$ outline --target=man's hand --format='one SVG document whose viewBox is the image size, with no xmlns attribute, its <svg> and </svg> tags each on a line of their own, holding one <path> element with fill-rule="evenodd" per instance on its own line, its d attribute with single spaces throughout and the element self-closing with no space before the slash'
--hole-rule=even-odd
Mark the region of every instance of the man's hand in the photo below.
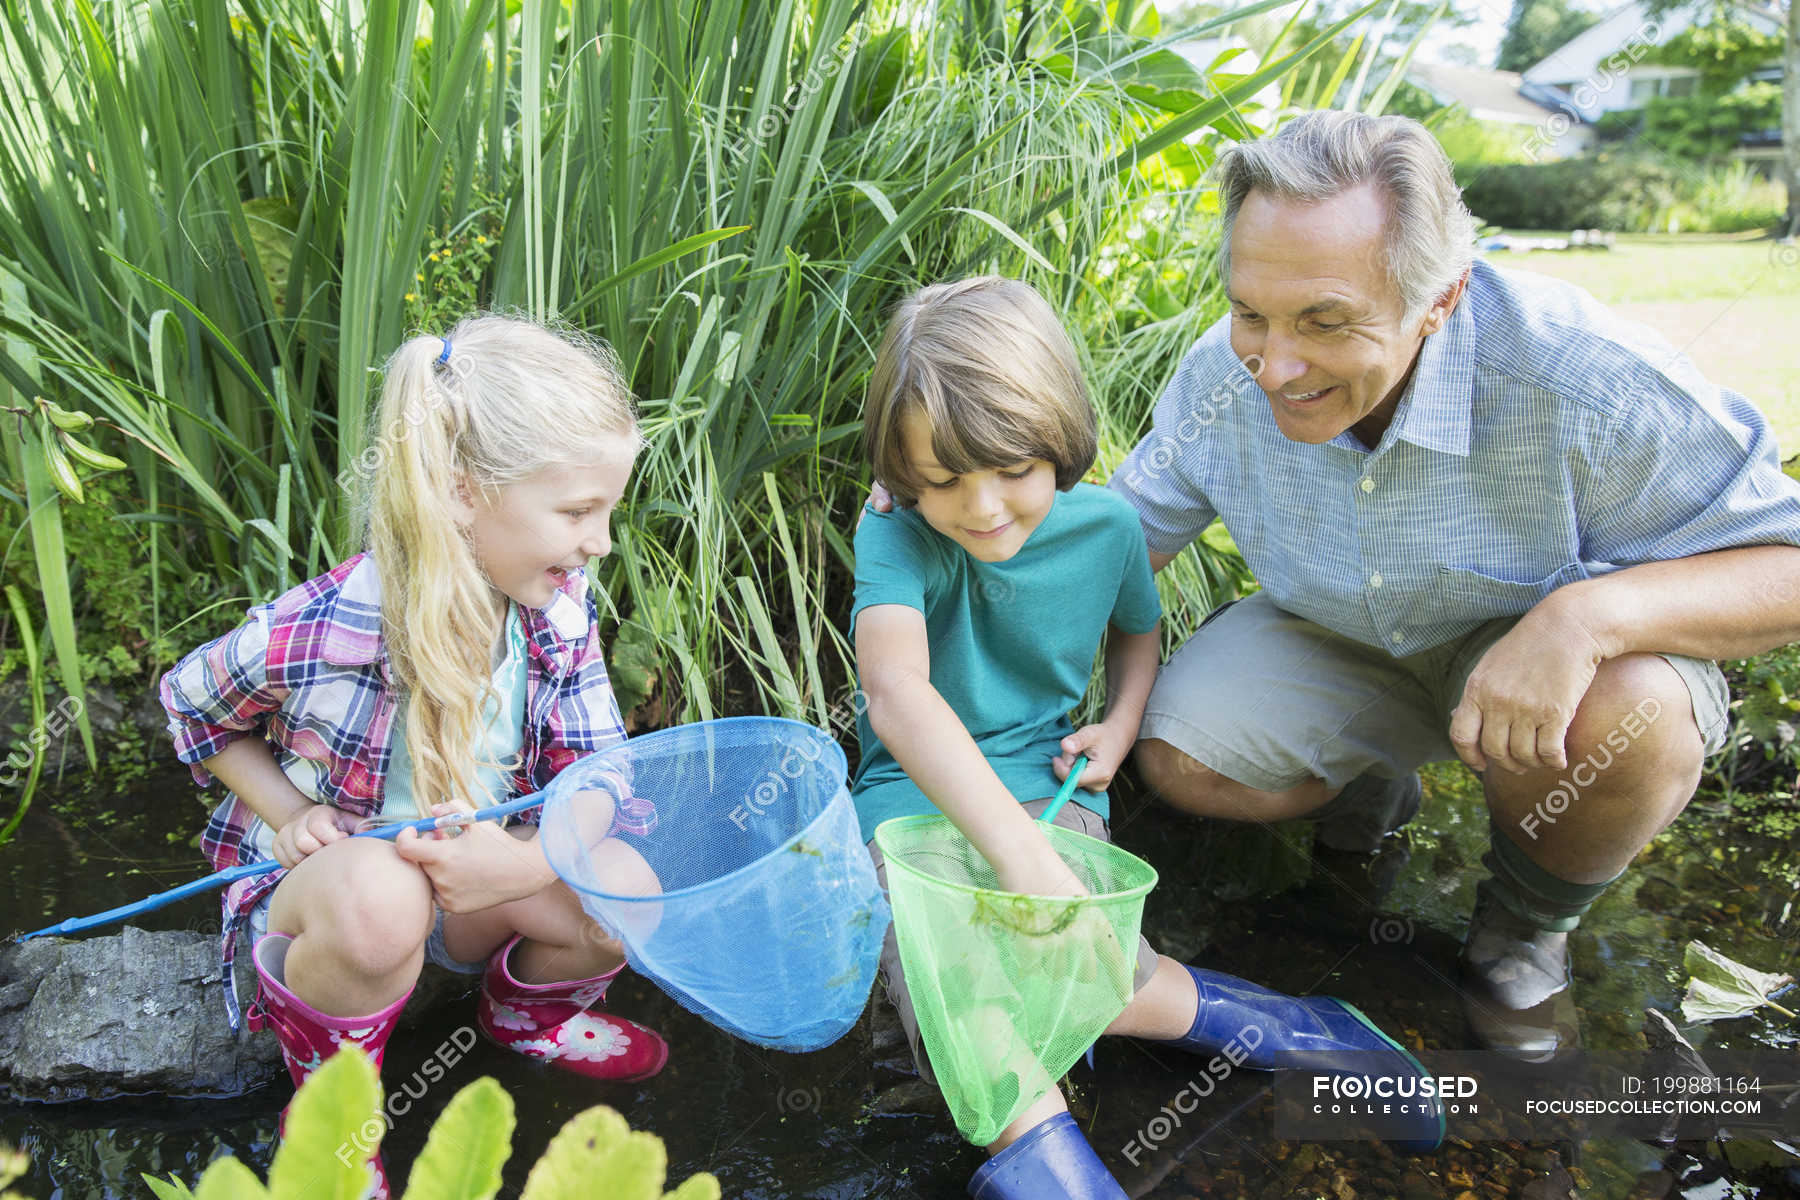
<svg viewBox="0 0 1800 1200">
<path fill-rule="evenodd" d="M 470 913 L 535 894 L 555 879 L 533 835 L 516 836 L 489 820 L 421 836 L 415 829 L 402 830 L 395 843 L 401 857 L 422 867 L 432 883 L 435 903 L 448 913 Z M 454 805 L 433 805 L 432 816 L 442 816 L 459 810 Z"/>
<path fill-rule="evenodd" d="M 877 512 L 884 513 L 891 512 L 894 506 L 892 495 L 880 482 L 872 482 L 869 496 L 865 504 L 873 507 Z M 859 507 L 855 528 L 859 527 L 866 513 L 865 507 Z"/>
<path fill-rule="evenodd" d="M 361 819 L 343 810 L 327 804 L 313 804 L 280 828 L 272 846 L 272 854 L 285 868 L 291 868 L 326 845 L 349 836 L 354 832 Z"/>
<path fill-rule="evenodd" d="M 1539 768 L 1561 769 L 1567 766 L 1566 739 L 1573 717 L 1606 656 L 1597 638 L 1567 605 L 1547 598 L 1521 618 L 1509 632 L 1487 650 L 1467 679 L 1463 696 L 1452 715 L 1449 737 L 1463 761 L 1476 771 L 1485 771 L 1491 764 L 1516 774 Z"/>
<path fill-rule="evenodd" d="M 1059 781 L 1065 781 L 1076 759 L 1085 754 L 1089 760 L 1078 783 L 1079 788 L 1091 791 L 1100 791 L 1107 787 L 1132 747 L 1135 738 L 1129 734 L 1123 734 L 1115 727 L 1103 722 L 1083 726 L 1061 740 L 1062 753 L 1052 759 L 1052 769 Z"/>
</svg>

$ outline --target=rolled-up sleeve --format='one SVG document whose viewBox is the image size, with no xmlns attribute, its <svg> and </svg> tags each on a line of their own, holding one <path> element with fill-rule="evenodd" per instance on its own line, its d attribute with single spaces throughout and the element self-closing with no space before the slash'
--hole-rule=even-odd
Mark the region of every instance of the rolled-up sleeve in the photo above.
<svg viewBox="0 0 1800 1200">
<path fill-rule="evenodd" d="M 1227 327 L 1223 321 L 1205 333 L 1184 358 L 1156 404 L 1151 430 L 1132 450 L 1111 477 L 1107 486 L 1125 497 L 1138 513 L 1150 552 L 1173 555 L 1197 539 L 1218 514 L 1203 487 L 1204 471 L 1222 394 L 1235 398 L 1242 388 L 1232 386 L 1232 371 L 1243 372 L 1230 352 Z"/>
<path fill-rule="evenodd" d="M 235 630 L 192 651 L 162 678 L 159 693 L 178 758 L 188 765 L 199 786 L 209 786 L 213 776 L 198 764 L 220 752 L 230 743 L 261 730 L 267 714 L 281 708 L 286 690 L 271 683 L 268 662 L 268 609 L 259 608 Z"/>
<path fill-rule="evenodd" d="M 1782 473 L 1774 438 L 1765 418 L 1747 399 L 1726 389 L 1715 389 L 1696 395 L 1649 374 L 1639 380 L 1634 401 L 1614 423 L 1604 454 L 1587 486 L 1578 490 L 1584 561 L 1621 567 L 1757 544 L 1800 544 L 1800 484 Z"/>
</svg>

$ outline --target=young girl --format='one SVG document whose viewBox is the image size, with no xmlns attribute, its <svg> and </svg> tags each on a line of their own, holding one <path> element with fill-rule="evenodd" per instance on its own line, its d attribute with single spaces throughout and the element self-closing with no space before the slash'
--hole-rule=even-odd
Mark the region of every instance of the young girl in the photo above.
<svg viewBox="0 0 1800 1200">
<path fill-rule="evenodd" d="M 544 860 L 532 824 L 472 823 L 455 838 L 350 839 L 362 822 L 476 809 L 542 787 L 577 758 L 625 738 L 605 667 L 585 565 L 610 551 L 609 524 L 640 445 L 629 390 L 610 350 L 518 320 L 481 315 L 461 321 L 447 336 L 406 341 L 387 362 L 366 504 L 367 551 L 251 612 L 241 627 L 193 651 L 161 681 L 177 750 L 203 787 L 216 777 L 229 789 L 202 841 L 217 868 L 274 856 L 286 869 L 233 885 L 224 895 L 226 980 L 239 936 L 251 937 L 258 988 L 249 1023 L 274 1028 L 296 1085 L 342 1044 L 358 1044 L 377 1062 L 425 960 L 482 977 L 477 1024 L 498 1044 L 594 1079 L 639 1080 L 660 1071 L 669 1051 L 658 1034 L 598 1006 L 623 964 L 622 946 L 602 934 Z M 602 870 L 641 891 L 655 888 L 642 859 L 609 836 L 594 851 Z M 642 831 L 654 814 L 642 800 L 620 803 L 611 829 Z"/>
<path fill-rule="evenodd" d="M 851 626 L 867 708 L 859 722 L 862 757 L 852 788 L 866 839 L 887 818 L 941 810 L 971 840 L 1008 891 L 1042 895 L 1085 894 L 1034 821 L 1081 754 L 1089 758 L 1077 794 L 1054 823 L 1108 840 L 1106 787 L 1133 745 L 1159 662 L 1159 605 L 1139 520 L 1121 496 L 1079 481 L 1095 459 L 1096 420 L 1073 348 L 1047 303 L 1024 283 L 988 277 L 923 288 L 900 306 L 878 351 L 865 410 L 865 450 L 875 476 L 898 504 L 890 513 L 869 509 L 856 532 L 856 583 Z M 1293 998 L 1158 955 L 1140 938 L 1132 1000 L 1107 1032 L 1159 1040 L 1205 1055 L 1229 1047 L 1233 1062 L 1255 1067 L 1294 1066 L 1412 1075 L 1418 1065 L 1350 1007 L 1328 997 Z M 1002 1133 L 969 1190 L 985 1200 L 1123 1198 L 1125 1194 L 1088 1145 L 1052 1086 Z M 923 1077 L 931 1078 L 891 930 L 881 969 Z M 1108 705 L 1102 721 L 1075 730 L 1067 715 L 1080 701 L 1104 638 Z M 1436 1117 L 1421 1123 L 1421 1139 L 1435 1140 Z"/>
</svg>

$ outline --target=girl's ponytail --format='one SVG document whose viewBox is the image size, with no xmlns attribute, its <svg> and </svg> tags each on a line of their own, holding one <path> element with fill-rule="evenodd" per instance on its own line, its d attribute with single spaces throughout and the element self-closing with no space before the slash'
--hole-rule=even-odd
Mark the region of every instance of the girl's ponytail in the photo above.
<svg viewBox="0 0 1800 1200">
<path fill-rule="evenodd" d="M 505 607 L 482 572 L 454 503 L 459 494 L 502 487 L 552 465 L 591 461 L 602 447 L 623 438 L 639 444 L 629 391 L 610 350 L 572 334 L 559 335 L 528 321 L 480 315 L 462 321 L 444 337 L 416 337 L 401 345 L 389 359 L 371 447 L 375 466 L 366 479 L 368 546 L 381 578 L 383 631 L 395 684 L 405 691 L 407 732 L 417 805 L 422 814 L 439 801 L 473 807 L 499 799 L 482 794 L 476 767 L 472 747 L 484 744 L 484 702 L 492 693 L 490 656 L 502 628 Z"/>
</svg>

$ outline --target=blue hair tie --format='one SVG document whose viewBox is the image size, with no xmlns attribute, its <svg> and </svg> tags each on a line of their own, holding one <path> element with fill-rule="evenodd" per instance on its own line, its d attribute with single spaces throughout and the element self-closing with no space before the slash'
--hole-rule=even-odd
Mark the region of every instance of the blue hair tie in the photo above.
<svg viewBox="0 0 1800 1200">
<path fill-rule="evenodd" d="M 440 338 L 443 344 L 443 350 L 435 361 L 440 365 L 448 364 L 451 355 L 452 345 L 448 338 Z"/>
</svg>

